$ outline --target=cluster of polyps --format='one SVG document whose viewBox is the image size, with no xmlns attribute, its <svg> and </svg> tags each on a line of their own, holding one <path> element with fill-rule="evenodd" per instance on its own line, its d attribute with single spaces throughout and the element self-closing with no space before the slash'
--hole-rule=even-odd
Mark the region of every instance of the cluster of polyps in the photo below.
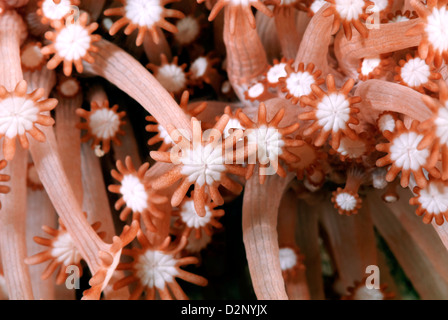
<svg viewBox="0 0 448 320">
<path fill-rule="evenodd" d="M 222 205 L 243 191 L 243 233 L 252 281 L 258 298 L 270 298 L 307 297 L 300 289 L 317 289 L 318 281 L 306 279 L 303 266 L 317 256 L 319 220 L 343 286 L 353 285 L 352 272 L 360 263 L 346 263 L 348 249 L 352 257 L 374 254 L 372 220 L 406 268 L 421 268 L 422 263 L 410 264 L 406 244 L 432 265 L 439 266 L 431 249 L 441 243 L 426 243 L 432 237 L 419 237 L 420 227 L 407 219 L 416 218 L 402 213 L 409 200 L 425 223 L 443 224 L 448 216 L 448 89 L 446 84 L 448 55 L 447 0 L 409 0 L 404 7 L 391 0 L 270 1 L 252 0 L 221 0 L 192 8 L 191 3 L 166 0 L 122 0 L 120 5 L 102 11 L 102 1 L 48 0 L 36 1 L 12 0 L 0 1 L 0 136 L 5 160 L 0 160 L 0 196 L 3 208 L 0 217 L 1 271 L 11 298 L 34 297 L 24 261 L 35 264 L 50 260 L 44 279 L 59 267 L 57 282 L 65 280 L 65 267 L 85 261 L 93 276 L 83 297 L 92 299 L 101 297 L 142 298 L 186 298 L 175 277 L 203 286 L 207 280 L 182 270 L 182 266 L 200 262 L 184 253 L 199 254 L 212 240 L 213 233 L 225 230 Z M 121 105 L 130 119 L 124 122 L 125 112 L 99 98 L 102 90 L 89 90 L 96 76 L 104 77 L 146 109 L 147 131 L 156 134 L 148 140 L 154 164 L 142 163 L 132 133 L 140 123 L 126 104 Z M 63 221 L 58 228 L 44 228 L 53 238 L 34 238 L 48 249 L 25 260 L 25 195 L 31 203 L 29 218 L 40 208 L 49 220 L 55 208 Z M 350 291 L 352 299 L 384 299 L 388 297 L 382 290 L 368 291 L 362 285 Z M 111 192 L 124 227 L 121 238 L 116 236 L 106 190 Z M 103 242 L 103 234 L 83 216 L 83 209 L 100 221 L 112 243 Z M 383 24 L 380 29 L 367 30 L 367 14 L 373 11 Z M 117 166 L 110 174 L 116 181 L 106 187 L 100 166 Z M 442 283 L 448 277 L 438 266 L 426 274 Z M 198 21 L 207 7 L 215 28 L 204 27 Z M 295 238 L 296 233 L 305 239 L 299 248 L 309 256 L 302 260 Z M 122 27 L 130 38 L 123 51 L 124 35 L 115 36 Z M 414 195 L 408 199 L 398 186 L 410 187 Z M 30 149 L 31 157 L 16 147 L 16 140 Z M 310 209 L 296 224 L 298 207 Z M 83 13 L 78 17 L 72 15 L 73 4 L 81 6 Z M 423 270 L 417 269 L 409 273 L 417 283 Z M 80 143 L 93 140 L 94 153 Z M 90 110 L 82 108 L 84 97 L 91 102 Z M 60 102 L 57 109 L 55 99 L 46 99 L 52 92 Z M 369 216 L 369 210 L 378 206 L 378 214 Z M 124 249 L 137 235 L 138 243 Z M 255 17 L 252 6 L 263 13 Z M 151 73 L 143 66 L 149 59 Z M 29 234 L 39 235 L 34 225 Z M 122 253 L 134 261 L 121 260 Z M 26 40 L 28 30 L 35 38 Z M 207 35 L 215 29 L 213 41 Z M 418 14 L 407 10 L 411 4 Z M 108 40 L 95 33 L 105 33 Z M 27 2 L 23 10 L 15 9 Z"/>
</svg>

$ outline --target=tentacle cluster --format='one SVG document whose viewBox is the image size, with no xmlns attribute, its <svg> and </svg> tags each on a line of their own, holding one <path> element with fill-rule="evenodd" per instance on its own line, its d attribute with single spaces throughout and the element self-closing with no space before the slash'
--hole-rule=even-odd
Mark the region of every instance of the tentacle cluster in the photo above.
<svg viewBox="0 0 448 320">
<path fill-rule="evenodd" d="M 45 135 L 38 127 L 39 125 L 44 126 L 52 126 L 54 122 L 53 118 L 46 113 L 55 108 L 58 102 L 56 99 L 46 99 L 42 100 L 45 94 L 45 89 L 38 89 L 28 94 L 27 91 L 27 82 L 23 80 L 18 83 L 13 92 L 9 92 L 2 86 L 0 86 L 0 138 L 4 138 L 3 145 L 3 153 L 6 160 L 12 160 L 14 156 L 16 148 L 16 139 L 18 138 L 23 148 L 29 148 L 29 142 L 26 134 L 30 135 L 35 139 L 41 142 L 45 141 Z"/>
<path fill-rule="evenodd" d="M 85 120 L 77 125 L 77 128 L 88 131 L 82 138 L 81 141 L 86 142 L 92 139 L 92 149 L 94 149 L 101 144 L 102 150 L 104 153 L 108 153 L 112 142 L 119 146 L 121 143 L 118 136 L 125 134 L 121 127 L 125 123 L 123 119 L 126 114 L 125 111 L 118 112 L 118 105 L 115 105 L 111 108 L 109 108 L 109 101 L 104 100 L 101 106 L 96 102 L 92 100 L 91 105 L 91 109 L 90 111 L 80 108 L 76 110 L 76 114 Z"/>
<path fill-rule="evenodd" d="M 152 220 L 155 218 L 161 219 L 167 214 L 156 206 L 167 202 L 167 198 L 156 193 L 149 182 L 144 179 L 149 167 L 149 163 L 144 163 L 136 170 L 132 162 L 131 158 L 127 155 L 124 165 L 119 159 L 116 163 L 118 171 L 114 169 L 111 172 L 112 177 L 121 183 L 118 185 L 110 185 L 108 189 L 112 192 L 120 195 L 121 197 L 115 204 L 116 211 L 124 207 L 120 214 L 120 219 L 125 221 L 132 211 L 134 220 L 140 221 L 140 216 L 146 226 L 151 232 L 156 232 L 156 228 Z"/>
<path fill-rule="evenodd" d="M 144 292 L 146 300 L 152 300 L 156 299 L 156 293 L 162 299 L 170 301 L 173 297 L 180 300 L 189 299 L 177 282 L 176 278 L 201 286 L 207 285 L 207 279 L 181 269 L 182 266 L 198 263 L 198 259 L 194 257 L 179 257 L 180 253 L 185 247 L 187 243 L 187 237 L 182 237 L 178 243 L 173 246 L 169 237 L 159 246 L 154 246 L 148 239 L 141 230 L 137 233 L 137 238 L 141 248 L 124 249 L 122 254 L 132 257 L 133 261 L 129 263 L 120 263 L 117 268 L 119 270 L 128 270 L 132 274 L 117 281 L 114 285 L 114 289 L 120 289 L 133 283 L 137 283 L 131 294 L 130 299 L 133 300 L 139 299 Z"/>
<path fill-rule="evenodd" d="M 110 8 L 104 11 L 105 16 L 120 16 L 122 17 L 113 24 L 109 31 L 110 35 L 114 35 L 122 28 L 125 26 L 124 34 L 129 35 L 138 28 L 138 34 L 136 40 L 137 47 L 143 43 L 146 32 L 149 32 L 155 43 L 159 43 L 159 36 L 157 32 L 157 28 L 162 28 L 170 32 L 175 33 L 178 31 L 176 26 L 166 20 L 166 18 L 184 18 L 184 14 L 177 10 L 164 8 L 166 5 L 175 1 L 176 0 L 119 0 L 123 5 L 122 7 Z"/>
<path fill-rule="evenodd" d="M 98 48 L 94 46 L 94 42 L 100 41 L 101 36 L 96 34 L 91 34 L 98 28 L 98 24 L 95 22 L 88 24 L 89 15 L 84 11 L 76 22 L 64 23 L 58 20 L 53 22 L 52 26 L 56 31 L 48 31 L 44 37 L 52 43 L 42 48 L 41 53 L 48 55 L 55 54 L 47 63 L 47 69 L 55 69 L 62 61 L 64 74 L 69 77 L 72 72 L 72 65 L 74 64 L 77 72 L 82 73 L 83 69 L 82 60 L 92 64 L 95 60 L 90 53 L 98 51 Z"/>
<path fill-rule="evenodd" d="M 304 136 L 310 136 L 319 130 L 320 132 L 313 142 L 317 146 L 322 146 L 326 141 L 331 134 L 331 144 L 334 149 L 338 149 L 341 138 L 345 135 L 354 140 L 358 138 L 354 130 L 349 126 L 352 124 L 356 126 L 359 122 L 355 115 L 360 110 L 353 106 L 361 101 L 361 97 L 349 97 L 349 94 L 355 83 L 353 79 L 347 81 L 340 90 L 336 89 L 334 77 L 328 74 L 326 81 L 328 92 L 323 91 L 318 85 L 310 85 L 314 96 L 310 97 L 302 97 L 301 102 L 307 106 L 311 106 L 314 110 L 309 112 L 305 112 L 299 115 L 299 119 L 304 120 L 313 120 L 313 122 L 304 132 Z"/>
</svg>

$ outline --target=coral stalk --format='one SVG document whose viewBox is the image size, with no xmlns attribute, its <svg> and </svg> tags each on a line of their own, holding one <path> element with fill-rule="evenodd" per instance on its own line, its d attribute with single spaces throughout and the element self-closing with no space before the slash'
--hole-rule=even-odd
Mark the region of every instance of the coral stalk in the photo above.
<svg viewBox="0 0 448 320">
<path fill-rule="evenodd" d="M 12 176 L 10 184 L 11 192 L 6 196 L 0 193 L 0 199 L 3 205 L 0 217 L 0 241 L 1 255 L 6 282 L 10 299 L 33 299 L 33 294 L 31 286 L 31 281 L 28 268 L 23 261 L 26 256 L 26 239 L 25 235 L 26 207 L 26 183 L 27 153 L 23 148 L 19 147 L 13 160 L 9 161 L 8 165 L 2 173 Z M 13 90 L 19 81 L 23 80 L 20 59 L 20 45 L 26 35 L 25 26 L 20 16 L 14 11 L 7 11 L 0 15 L 0 85 L 5 86 L 8 91 Z"/>
</svg>

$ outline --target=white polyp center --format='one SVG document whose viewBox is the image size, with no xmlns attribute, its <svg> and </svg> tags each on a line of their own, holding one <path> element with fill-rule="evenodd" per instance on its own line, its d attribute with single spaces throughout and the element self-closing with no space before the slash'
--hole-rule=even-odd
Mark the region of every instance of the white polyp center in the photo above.
<svg viewBox="0 0 448 320">
<path fill-rule="evenodd" d="M 223 132 L 224 138 L 225 139 L 236 129 L 245 130 L 245 128 L 241 125 L 240 121 L 236 118 L 230 118 Z"/>
<path fill-rule="evenodd" d="M 398 200 L 396 195 L 385 195 L 384 197 L 384 201 L 387 203 L 393 203 L 397 201 Z"/>
<path fill-rule="evenodd" d="M 321 185 L 317 185 L 313 184 L 309 181 L 308 177 L 304 177 L 306 178 L 303 181 L 303 183 L 307 190 L 311 192 L 315 192 L 319 190 L 321 187 Z"/>
<path fill-rule="evenodd" d="M 362 75 L 367 76 L 375 70 L 375 68 L 379 67 L 381 62 L 381 59 L 378 57 L 374 57 L 376 58 L 367 58 L 362 61 L 361 69 L 361 73 Z"/>
<path fill-rule="evenodd" d="M 404 169 L 417 170 L 425 165 L 429 156 L 429 150 L 426 148 L 422 150 L 418 150 L 417 148 L 424 136 L 420 134 L 413 132 L 406 132 L 408 133 L 403 133 L 398 136 L 391 142 L 390 151 L 390 155 L 391 159 L 396 166 Z"/>
<path fill-rule="evenodd" d="M 273 65 L 268 71 L 266 77 L 267 81 L 271 84 L 276 84 L 279 82 L 279 78 L 288 76 L 287 75 L 287 73 L 285 69 L 286 63 L 280 63 Z"/>
<path fill-rule="evenodd" d="M 145 287 L 151 288 L 156 287 L 159 289 L 163 289 L 167 283 L 171 283 L 178 274 L 176 266 L 177 261 L 173 257 L 172 255 L 161 253 L 163 252 L 148 250 L 139 256 L 135 264 L 136 275 L 140 280 L 141 284 Z"/>
<path fill-rule="evenodd" d="M 327 2 L 326 0 L 316 0 L 311 4 L 310 9 L 315 15 Z"/>
<path fill-rule="evenodd" d="M 318 104 L 316 112 L 316 117 L 319 124 L 320 124 L 324 131 L 331 131 L 336 132 L 344 129 L 347 127 L 347 123 L 350 118 L 350 104 L 345 95 L 338 93 L 332 93 L 332 94 L 325 96 L 319 104 Z"/>
<path fill-rule="evenodd" d="M 194 253 L 198 253 L 199 252 L 207 246 L 211 241 L 211 237 L 201 230 L 201 235 L 199 239 L 195 237 L 195 232 L 190 233 L 189 237 L 188 238 L 188 242 L 185 248 L 188 252 Z"/>
<path fill-rule="evenodd" d="M 395 128 L 395 121 L 394 117 L 390 114 L 384 114 L 380 116 L 378 120 L 378 126 L 381 132 L 387 131 L 394 132 Z"/>
<path fill-rule="evenodd" d="M 390 20 L 388 21 L 391 23 L 395 23 L 407 21 L 411 20 L 407 17 L 403 15 L 397 15 Z"/>
<path fill-rule="evenodd" d="M 349 21 L 358 19 L 359 17 L 363 12 L 363 8 L 365 5 L 365 1 L 363 0 L 337 0 L 335 1 L 336 5 L 336 9 L 339 14 L 343 20 L 345 20 Z"/>
<path fill-rule="evenodd" d="M 158 126 L 158 130 L 160 138 L 162 138 L 164 143 L 167 144 L 172 144 L 174 143 L 168 132 L 163 126 L 159 125 Z"/>
<path fill-rule="evenodd" d="M 248 143 L 253 145 L 256 144 L 257 148 L 257 158 L 260 164 L 267 164 L 273 161 L 278 163 L 279 157 L 283 152 L 283 148 L 285 144 L 282 136 L 278 130 L 273 127 L 268 127 L 263 125 L 258 128 L 252 129 L 248 129 L 247 134 L 248 139 Z"/>
<path fill-rule="evenodd" d="M 335 200 L 337 206 L 343 210 L 347 211 L 351 211 L 355 209 L 357 204 L 357 200 L 356 197 L 349 193 L 345 192 L 341 192 L 336 195 Z"/>
<path fill-rule="evenodd" d="M 117 133 L 119 129 L 120 124 L 120 120 L 118 114 L 112 110 L 107 108 L 101 108 L 91 113 L 90 118 L 89 126 L 91 130 L 93 135 L 101 139 L 110 139 L 114 137 Z"/>
<path fill-rule="evenodd" d="M 418 87 L 428 82 L 431 74 L 430 68 L 425 61 L 417 57 L 418 58 L 411 59 L 407 62 L 404 65 L 401 69 L 401 76 L 403 80 L 408 86 L 413 87 Z"/>
<path fill-rule="evenodd" d="M 448 109 L 447 107 L 443 107 L 438 110 L 438 114 L 436 119 L 435 119 L 434 123 L 436 127 L 436 134 L 439 139 L 440 139 L 440 143 L 443 144 L 448 145 Z"/>
<path fill-rule="evenodd" d="M 19 135 L 24 135 L 25 133 L 33 128 L 33 124 L 37 121 L 39 110 L 36 106 L 34 101 L 21 97 L 11 96 L 0 101 L 0 134 L 4 135 L 10 139 Z"/>
<path fill-rule="evenodd" d="M 187 80 L 184 71 L 179 66 L 172 64 L 168 64 L 160 67 L 157 73 L 156 78 L 165 89 L 170 92 L 178 92 L 185 88 Z"/>
<path fill-rule="evenodd" d="M 151 28 L 159 21 L 164 17 L 162 16 L 164 8 L 163 8 L 160 0 L 127 0 L 125 8 L 125 16 L 133 23 L 139 26 L 144 27 Z"/>
<path fill-rule="evenodd" d="M 425 29 L 428 40 L 435 50 L 440 53 L 448 50 L 448 11 L 446 6 L 442 6 L 439 10 L 437 7 L 433 8 L 432 13 L 428 15 L 426 24 Z"/>
<path fill-rule="evenodd" d="M 204 217 L 200 217 L 197 213 L 194 206 L 194 201 L 190 200 L 185 202 L 182 206 L 180 210 L 180 216 L 182 220 L 187 226 L 191 228 L 198 229 L 207 225 L 210 221 L 212 217 L 212 213 L 209 207 L 205 206 L 206 213 Z"/>
<path fill-rule="evenodd" d="M 356 140 L 353 140 L 349 138 L 344 136 L 340 141 L 340 144 L 338 150 L 337 148 L 337 152 L 344 156 L 354 159 L 358 158 L 365 154 L 366 150 L 366 145 L 364 141 L 360 139 Z"/>
<path fill-rule="evenodd" d="M 384 295 L 381 291 L 381 290 L 373 288 L 370 289 L 365 286 L 360 287 L 356 289 L 356 290 L 353 297 L 354 300 L 384 300 Z"/>
<path fill-rule="evenodd" d="M 263 93 L 265 90 L 265 88 L 263 84 L 261 83 L 257 83 L 253 85 L 248 89 L 248 96 L 251 98 L 256 98 L 263 94 Z"/>
<path fill-rule="evenodd" d="M 178 31 L 175 35 L 176 40 L 181 44 L 185 44 L 184 45 L 192 43 L 196 38 L 199 34 L 200 28 L 198 21 L 194 18 L 190 16 L 188 16 L 184 18 L 177 21 L 176 26 L 178 30 Z"/>
<path fill-rule="evenodd" d="M 429 213 L 437 214 L 444 213 L 448 211 L 448 187 L 443 183 L 439 181 L 433 182 L 435 181 L 430 181 L 427 186 L 427 187 L 421 190 L 418 200 L 420 203 L 422 208 L 426 210 Z"/>
<path fill-rule="evenodd" d="M 288 75 L 286 79 L 286 87 L 291 95 L 295 97 L 300 97 L 311 93 L 311 85 L 315 83 L 314 77 L 306 71 L 304 72 L 294 72 Z"/>
<path fill-rule="evenodd" d="M 377 168 L 377 169 L 373 171 L 372 176 L 372 184 L 375 189 L 384 189 L 387 185 L 388 184 L 385 178 L 387 171 L 384 169 Z"/>
<path fill-rule="evenodd" d="M 206 58 L 204 57 L 199 57 L 191 64 L 190 71 L 192 74 L 192 78 L 199 78 L 205 75 L 206 69 L 207 71 L 208 62 Z"/>
<path fill-rule="evenodd" d="M 54 45 L 58 55 L 62 57 L 64 60 L 71 61 L 75 61 L 83 58 L 86 54 L 91 45 L 91 38 L 89 33 L 83 26 L 76 24 L 69 24 L 60 31 L 56 38 Z"/>
<path fill-rule="evenodd" d="M 372 0 L 370 1 L 374 2 L 374 7 L 372 12 L 380 12 L 384 10 L 388 7 L 389 1 L 390 0 Z"/>
<path fill-rule="evenodd" d="M 41 49 L 36 45 L 28 45 L 21 53 L 21 62 L 23 66 L 30 68 L 35 68 L 40 66 L 43 61 L 44 58 L 41 52 Z"/>
<path fill-rule="evenodd" d="M 281 270 L 283 271 L 291 269 L 297 265 L 297 261 L 298 259 L 297 255 L 293 249 L 289 248 L 280 248 L 279 251 L 279 257 Z"/>
<path fill-rule="evenodd" d="M 194 147 L 194 149 L 182 150 L 182 156 L 179 161 L 183 164 L 181 171 L 183 175 L 187 176 L 190 182 L 194 182 L 201 186 L 205 184 L 211 185 L 216 181 L 220 181 L 222 172 L 226 170 L 225 166 L 221 146 L 219 143 L 215 148 L 211 143 L 204 146 L 200 145 Z"/>
<path fill-rule="evenodd" d="M 61 0 L 59 4 L 55 4 L 53 0 L 44 0 L 42 4 L 42 9 L 43 15 L 47 18 L 51 20 L 60 20 L 64 18 L 70 11 L 71 9 L 71 1 L 69 0 Z"/>
<path fill-rule="evenodd" d="M 121 182 L 120 192 L 122 195 L 127 207 L 128 207 L 134 212 L 143 212 L 148 206 L 148 195 L 145 189 L 144 185 L 138 177 L 131 174 L 126 174 L 123 178 Z"/>
<path fill-rule="evenodd" d="M 71 265 L 78 264 L 82 258 L 73 241 L 69 233 L 67 232 L 61 232 L 55 239 L 52 244 L 51 255 L 60 263 L 66 266 Z"/>
<path fill-rule="evenodd" d="M 225 81 L 224 81 L 221 87 L 221 92 L 225 94 L 226 94 L 230 93 L 231 87 L 231 85 L 229 81 L 227 80 Z"/>
<path fill-rule="evenodd" d="M 80 87 L 78 82 L 74 79 L 67 79 L 60 84 L 59 89 L 61 93 L 67 97 L 71 97 L 75 95 L 79 91 Z"/>
</svg>

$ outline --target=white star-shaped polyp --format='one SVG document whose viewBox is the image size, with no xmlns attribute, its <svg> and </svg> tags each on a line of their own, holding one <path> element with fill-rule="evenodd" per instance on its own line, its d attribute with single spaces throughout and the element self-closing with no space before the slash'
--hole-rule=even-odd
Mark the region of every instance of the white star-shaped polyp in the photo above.
<svg viewBox="0 0 448 320">
<path fill-rule="evenodd" d="M 448 11 L 446 6 L 443 6 L 439 9 L 433 7 L 432 14 L 428 15 L 425 30 L 429 41 L 432 45 L 436 51 L 443 52 L 448 50 Z"/>
<path fill-rule="evenodd" d="M 425 61 L 417 57 L 418 58 L 411 59 L 402 66 L 401 72 L 401 76 L 404 82 L 411 87 L 418 87 L 428 82 L 431 74 L 430 68 Z"/>
<path fill-rule="evenodd" d="M 156 287 L 160 289 L 164 288 L 166 283 L 171 283 L 178 274 L 176 266 L 177 261 L 173 257 L 172 255 L 165 254 L 159 251 L 147 250 L 146 252 L 139 256 L 135 265 L 136 275 L 140 280 L 141 284 L 146 287 L 151 288 Z"/>
<path fill-rule="evenodd" d="M 127 207 L 133 210 L 133 212 L 143 212 L 147 208 L 148 204 L 148 195 L 143 184 L 138 177 L 130 174 L 124 176 L 121 182 L 120 192 L 122 195 Z"/>
<path fill-rule="evenodd" d="M 447 107 L 443 107 L 439 109 L 437 118 L 435 119 L 434 123 L 436 126 L 436 134 L 439 139 L 440 139 L 440 143 L 443 144 L 448 145 L 448 109 Z"/>
<path fill-rule="evenodd" d="M 296 266 L 297 262 L 297 258 L 298 258 L 295 252 L 290 248 L 280 248 L 279 251 L 279 256 L 280 266 L 282 271 L 288 270 Z"/>
<path fill-rule="evenodd" d="M 393 140 L 390 147 L 390 156 L 395 165 L 406 170 L 409 169 L 415 171 L 423 167 L 426 163 L 429 156 L 429 149 L 418 150 L 417 148 L 424 136 L 418 134 L 414 132 L 402 133 Z"/>
<path fill-rule="evenodd" d="M 186 85 L 187 80 L 185 74 L 182 69 L 178 66 L 173 64 L 168 64 L 160 67 L 157 73 L 156 78 L 165 89 L 170 92 L 177 92 L 183 89 Z"/>
<path fill-rule="evenodd" d="M 205 226 L 209 223 L 212 216 L 212 213 L 207 205 L 205 208 L 206 213 L 204 217 L 200 217 L 197 213 L 194 206 L 194 201 L 190 200 L 191 201 L 186 201 L 182 206 L 180 211 L 180 215 L 182 220 L 187 226 L 191 228 L 198 229 Z"/>
<path fill-rule="evenodd" d="M 319 124 L 320 124 L 324 131 L 330 131 L 337 132 L 346 128 L 347 127 L 347 123 L 350 118 L 350 104 L 345 95 L 337 93 L 333 93 L 324 97 L 317 107 L 316 116 Z"/>
<path fill-rule="evenodd" d="M 89 33 L 83 26 L 75 24 L 70 24 L 62 29 L 57 36 L 54 45 L 57 52 L 59 56 L 68 61 L 75 61 L 84 57 L 91 45 L 91 38 Z"/>
<path fill-rule="evenodd" d="M 336 0 L 336 9 L 342 19 L 349 21 L 358 19 L 359 17 L 363 12 L 363 8 L 365 5 L 365 1 L 363 0 Z"/>
<path fill-rule="evenodd" d="M 225 139 L 230 136 L 231 133 L 236 129 L 245 130 L 245 129 L 241 124 L 239 120 L 235 118 L 230 118 L 223 132 L 224 138 Z"/>
<path fill-rule="evenodd" d="M 437 214 L 442 213 L 448 211 L 448 187 L 444 183 L 440 182 L 430 182 L 425 189 L 420 190 L 420 195 L 418 199 L 420 203 L 422 208 L 426 210 L 429 213 Z"/>
<path fill-rule="evenodd" d="M 279 78 L 288 76 L 285 69 L 286 63 L 279 63 L 274 65 L 268 70 L 266 77 L 268 82 L 272 84 L 275 84 L 279 82 Z"/>
<path fill-rule="evenodd" d="M 290 93 L 295 97 L 300 97 L 311 93 L 311 85 L 315 83 L 314 77 L 310 73 L 306 72 L 296 72 L 289 74 L 286 80 L 286 87 Z"/>
<path fill-rule="evenodd" d="M 347 137 L 343 137 L 340 141 L 340 144 L 338 150 L 337 148 L 337 152 L 344 156 L 348 156 L 350 158 L 358 158 L 362 156 L 365 152 L 366 150 L 366 145 L 364 141 L 360 139 L 356 140 L 353 140 Z"/>
<path fill-rule="evenodd" d="M 179 20 L 176 24 L 178 31 L 175 35 L 176 40 L 180 43 L 183 44 L 188 44 L 192 42 L 198 36 L 200 29 L 200 28 L 199 24 L 197 20 L 190 16 L 188 16 L 184 18 Z"/>
<path fill-rule="evenodd" d="M 193 78 L 198 78 L 202 77 L 205 73 L 207 69 L 208 63 L 206 58 L 204 57 L 199 57 L 193 62 L 190 68 Z"/>
<path fill-rule="evenodd" d="M 182 157 L 179 159 L 182 164 L 181 174 L 187 176 L 190 182 L 194 182 L 201 186 L 205 184 L 211 185 L 216 181 L 220 181 L 222 172 L 226 169 L 224 164 L 223 153 L 222 155 L 221 143 L 214 147 L 211 143 L 204 146 L 198 145 L 192 150 L 182 150 Z"/>
<path fill-rule="evenodd" d="M 0 101 L 0 134 L 4 135 L 10 139 L 19 135 L 24 135 L 25 133 L 33 128 L 33 124 L 37 119 L 39 113 L 39 109 L 36 106 L 34 101 L 21 97 L 12 96 Z"/>
<path fill-rule="evenodd" d="M 382 60 L 378 57 L 374 57 L 376 58 L 367 58 L 362 61 L 361 70 L 361 74 L 365 76 L 367 76 L 372 72 L 373 72 L 375 68 L 376 68 L 380 65 L 381 61 Z"/>
<path fill-rule="evenodd" d="M 72 239 L 68 232 L 64 232 L 55 239 L 52 244 L 53 247 L 51 251 L 51 255 L 59 262 L 66 266 L 71 265 L 78 264 L 82 258 L 80 253 L 76 248 Z"/>
<path fill-rule="evenodd" d="M 256 144 L 257 148 L 257 155 L 258 161 L 262 164 L 267 164 L 272 161 L 278 161 L 279 156 L 283 153 L 282 149 L 285 143 L 282 136 L 276 128 L 263 125 L 258 128 L 253 129 L 249 129 L 247 135 L 248 139 L 248 143 L 253 145 Z"/>
<path fill-rule="evenodd" d="M 66 16 L 70 11 L 71 7 L 71 1 L 69 0 L 60 0 L 62 1 L 58 4 L 57 4 L 52 0 L 44 0 L 42 4 L 42 9 L 43 15 L 47 18 L 51 20 L 60 20 Z"/>
<path fill-rule="evenodd" d="M 152 28 L 154 24 L 161 20 L 163 12 L 163 8 L 160 0 L 127 0 L 125 8 L 125 16 L 133 23 L 139 26 L 143 27 Z"/>
<path fill-rule="evenodd" d="M 251 98 L 256 98 L 260 96 L 265 90 L 265 88 L 263 84 L 261 83 L 257 83 L 253 85 L 248 89 L 248 96 Z"/>
<path fill-rule="evenodd" d="M 357 200 L 355 196 L 346 192 L 342 192 L 336 195 L 335 201 L 338 207 L 346 211 L 351 211 L 355 209 L 357 204 Z"/>
<path fill-rule="evenodd" d="M 356 291 L 354 294 L 353 299 L 356 300 L 383 300 L 384 296 L 381 290 L 373 288 L 370 289 L 365 286 L 356 289 Z"/>
<path fill-rule="evenodd" d="M 383 114 L 385 115 L 381 115 L 378 121 L 378 126 L 381 132 L 388 131 L 393 132 L 395 129 L 395 120 L 393 116 L 389 114 Z"/>
<path fill-rule="evenodd" d="M 90 115 L 90 119 L 89 126 L 91 130 L 93 135 L 101 139 L 110 139 L 114 137 L 119 129 L 120 124 L 120 120 L 118 115 L 112 110 L 105 108 L 98 109 Z"/>
</svg>

